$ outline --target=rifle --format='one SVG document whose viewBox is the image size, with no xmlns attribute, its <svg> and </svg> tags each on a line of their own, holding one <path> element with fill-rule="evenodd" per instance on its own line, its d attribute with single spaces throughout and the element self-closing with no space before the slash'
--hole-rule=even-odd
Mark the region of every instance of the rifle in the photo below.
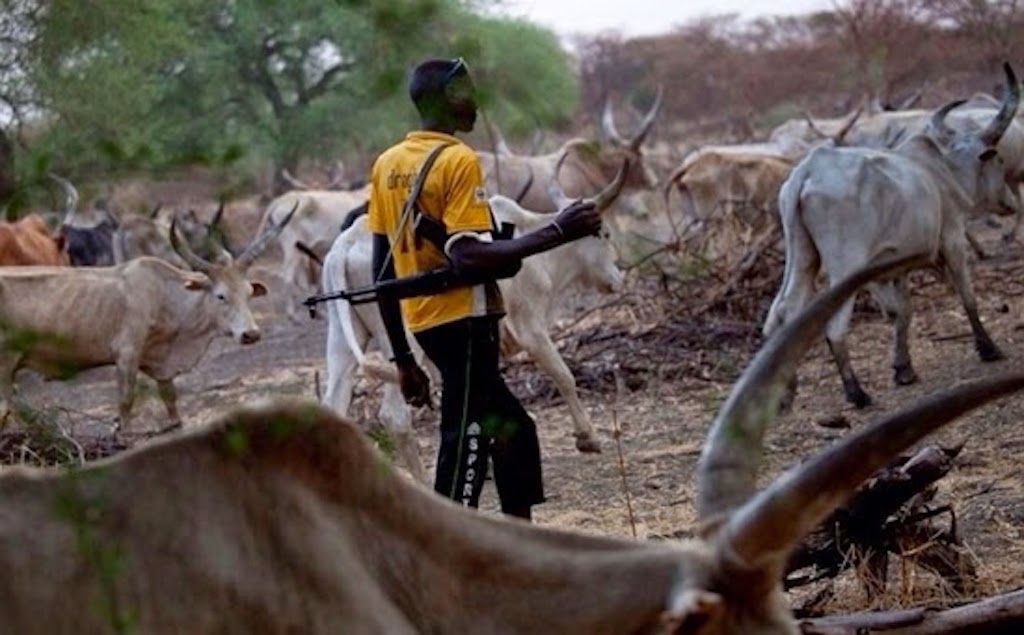
<svg viewBox="0 0 1024 635">
<path fill-rule="evenodd" d="M 407 277 L 387 280 L 370 285 L 349 290 L 341 290 L 310 296 L 303 301 L 303 305 L 307 307 L 311 318 L 316 318 L 316 305 L 330 301 L 344 300 L 354 305 L 376 302 L 380 296 L 388 296 L 400 299 L 430 295 L 435 295 L 459 286 L 471 286 L 474 282 L 466 279 L 447 266 L 431 271 Z"/>
</svg>

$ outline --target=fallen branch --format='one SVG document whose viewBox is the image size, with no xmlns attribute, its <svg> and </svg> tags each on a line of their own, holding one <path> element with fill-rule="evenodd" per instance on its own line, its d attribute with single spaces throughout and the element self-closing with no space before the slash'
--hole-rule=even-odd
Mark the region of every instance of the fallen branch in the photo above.
<svg viewBox="0 0 1024 635">
<path fill-rule="evenodd" d="M 1020 590 L 945 610 L 921 608 L 876 612 L 866 612 L 804 620 L 799 623 L 803 635 L 867 635 L 871 633 L 884 633 L 888 635 L 995 635 L 1020 633 L 1024 627 L 1024 590 Z"/>
</svg>

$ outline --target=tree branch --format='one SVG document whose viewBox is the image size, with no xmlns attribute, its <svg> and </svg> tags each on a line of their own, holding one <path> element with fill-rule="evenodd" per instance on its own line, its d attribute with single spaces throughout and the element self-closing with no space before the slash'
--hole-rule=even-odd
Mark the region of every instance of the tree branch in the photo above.
<svg viewBox="0 0 1024 635">
<path fill-rule="evenodd" d="M 340 73 L 348 71 L 354 68 L 354 63 L 348 62 L 340 62 L 325 70 L 320 79 L 315 83 L 304 91 L 306 99 L 303 103 L 307 103 L 312 100 L 321 96 L 329 89 L 331 80 Z"/>
</svg>

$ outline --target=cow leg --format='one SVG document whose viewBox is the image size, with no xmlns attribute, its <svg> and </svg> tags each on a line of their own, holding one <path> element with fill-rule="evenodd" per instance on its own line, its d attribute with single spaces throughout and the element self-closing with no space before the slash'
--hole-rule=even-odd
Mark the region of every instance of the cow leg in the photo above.
<svg viewBox="0 0 1024 635">
<path fill-rule="evenodd" d="M 854 299 L 850 298 L 834 316 L 828 325 L 826 339 L 840 374 L 847 400 L 857 408 L 864 408 L 872 403 L 870 396 L 863 390 L 854 372 L 851 364 L 848 350 L 845 339 L 853 309 Z"/>
<path fill-rule="evenodd" d="M 177 406 L 177 391 L 172 379 L 161 380 L 157 379 L 158 393 L 167 411 L 171 424 L 164 431 L 174 430 L 182 427 L 182 421 Z"/>
<path fill-rule="evenodd" d="M 565 400 L 574 423 L 574 434 L 577 448 L 580 452 L 597 453 L 601 451 L 600 443 L 587 413 L 580 402 L 574 378 L 546 331 L 537 327 L 536 323 L 532 323 L 527 333 L 516 333 L 516 340 L 531 357 L 553 380 L 559 392 Z"/>
<path fill-rule="evenodd" d="M 898 385 L 908 385 L 917 382 L 918 378 L 913 368 L 909 352 L 909 330 L 911 319 L 911 311 L 910 300 L 904 276 L 888 283 L 873 286 L 871 290 L 872 294 L 892 321 L 894 328 L 894 354 L 893 358 L 894 378 L 894 383 Z"/>
<path fill-rule="evenodd" d="M 984 250 L 977 238 L 969 231 L 965 230 L 965 236 L 972 250 L 980 261 L 988 258 L 990 256 Z M 1012 236 L 1017 231 L 1014 228 L 1008 235 Z M 1015 225 L 1017 222 L 1015 219 Z"/>
<path fill-rule="evenodd" d="M 943 253 L 946 264 L 946 270 L 966 312 L 974 336 L 976 349 L 982 361 L 997 361 L 1006 357 L 994 343 L 981 322 L 978 312 L 976 298 L 973 292 L 966 260 L 962 250 L 952 249 Z"/>
<path fill-rule="evenodd" d="M 1024 183 L 1020 183 L 1012 190 L 1016 193 L 1020 204 L 1017 210 L 1014 214 L 1011 229 L 1002 236 L 1002 240 L 1007 243 L 1013 242 L 1017 237 L 1022 220 L 1024 220 Z"/>
<path fill-rule="evenodd" d="M 286 306 L 286 313 L 292 321 L 301 323 L 308 321 L 308 314 L 301 305 L 301 296 L 303 291 L 309 288 L 306 268 L 302 260 L 304 257 L 295 246 L 282 241 L 283 256 L 281 268 L 284 287 L 282 296 Z"/>
<path fill-rule="evenodd" d="M 412 424 L 412 410 L 406 403 L 398 386 L 390 382 L 386 382 L 379 412 L 380 418 L 394 441 L 396 452 L 416 480 L 425 484 L 429 484 L 427 473 L 420 457 L 419 447 Z"/>
<path fill-rule="evenodd" d="M 115 432 L 122 429 L 127 430 L 129 426 L 132 406 L 134 402 L 138 370 L 137 359 L 122 357 L 117 362 L 119 406 L 118 421 L 114 427 Z"/>
</svg>

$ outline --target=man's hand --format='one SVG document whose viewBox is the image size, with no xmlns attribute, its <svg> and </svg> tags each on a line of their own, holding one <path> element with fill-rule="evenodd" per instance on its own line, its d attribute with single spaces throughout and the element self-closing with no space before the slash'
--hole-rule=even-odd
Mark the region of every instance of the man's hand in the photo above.
<svg viewBox="0 0 1024 635">
<path fill-rule="evenodd" d="M 396 358 L 400 388 L 406 402 L 411 406 L 418 407 L 431 404 L 429 379 L 410 353 Z"/>
<path fill-rule="evenodd" d="M 595 235 L 601 230 L 601 217 L 593 202 L 580 200 L 574 202 L 559 212 L 553 221 L 560 229 L 565 242 L 570 242 L 585 237 Z"/>
</svg>

